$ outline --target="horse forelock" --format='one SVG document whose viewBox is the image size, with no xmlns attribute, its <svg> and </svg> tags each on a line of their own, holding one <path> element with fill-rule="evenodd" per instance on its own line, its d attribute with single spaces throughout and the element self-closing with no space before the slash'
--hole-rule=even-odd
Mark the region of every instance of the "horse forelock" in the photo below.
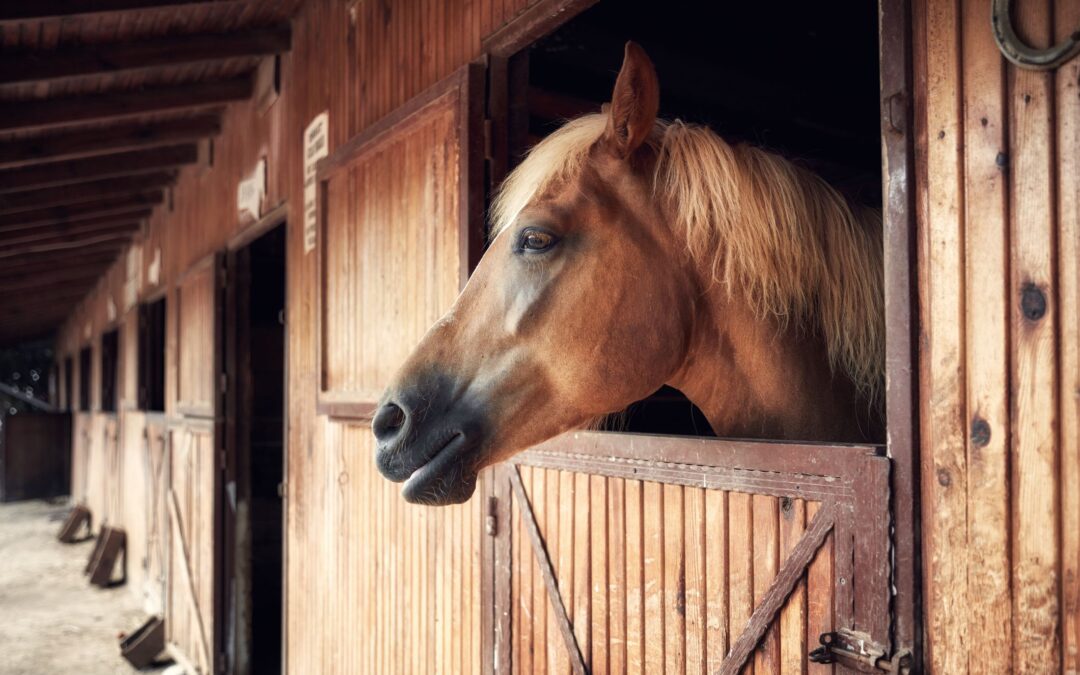
<svg viewBox="0 0 1080 675">
<path fill-rule="evenodd" d="M 707 127 L 659 120 L 650 143 L 657 153 L 653 182 L 654 196 L 668 212 L 691 257 L 713 281 L 733 293 L 741 292 L 761 316 L 773 316 L 783 325 L 791 321 L 816 330 L 825 341 L 832 366 L 844 371 L 870 399 L 879 400 L 884 379 L 884 326 L 883 259 L 880 212 L 854 207 L 818 176 L 778 156 L 754 147 L 729 145 Z M 570 121 L 536 145 L 503 184 L 492 206 L 492 238 L 510 226 L 525 207 L 556 183 L 576 179 L 588 159 L 590 150 L 603 134 L 607 121 L 603 114 L 590 114 Z"/>
</svg>

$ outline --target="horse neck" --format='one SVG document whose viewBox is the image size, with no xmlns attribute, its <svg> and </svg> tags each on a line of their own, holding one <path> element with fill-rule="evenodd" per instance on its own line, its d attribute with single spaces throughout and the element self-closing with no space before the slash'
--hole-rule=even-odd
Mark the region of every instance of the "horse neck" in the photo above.
<svg viewBox="0 0 1080 675">
<path fill-rule="evenodd" d="M 875 434 L 865 423 L 866 403 L 860 403 L 854 387 L 844 375 L 834 376 L 829 366 L 825 345 L 809 331 L 790 325 L 784 326 L 774 318 L 758 316 L 747 303 L 718 284 L 708 284 L 709 289 L 700 296 L 690 331 L 689 349 L 684 364 L 669 382 L 689 397 L 703 412 L 718 436 L 817 441 L 861 441 Z"/>
</svg>

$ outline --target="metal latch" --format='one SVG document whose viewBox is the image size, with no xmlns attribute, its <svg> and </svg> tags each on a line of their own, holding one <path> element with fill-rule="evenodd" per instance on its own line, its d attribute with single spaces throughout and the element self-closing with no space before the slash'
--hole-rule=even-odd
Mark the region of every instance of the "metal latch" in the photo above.
<svg viewBox="0 0 1080 675">
<path fill-rule="evenodd" d="M 857 671 L 870 673 L 885 672 L 905 675 L 911 671 L 911 653 L 909 649 L 900 649 L 890 657 L 883 646 L 873 641 L 868 634 L 841 628 L 840 630 L 821 634 L 819 640 L 821 645 L 809 654 L 809 659 L 816 663 L 828 664 L 836 663 Z"/>
</svg>

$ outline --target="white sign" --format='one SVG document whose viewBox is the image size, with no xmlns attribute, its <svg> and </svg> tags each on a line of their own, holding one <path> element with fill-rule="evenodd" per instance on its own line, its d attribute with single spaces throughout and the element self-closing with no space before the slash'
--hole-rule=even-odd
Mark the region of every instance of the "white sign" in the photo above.
<svg viewBox="0 0 1080 675">
<path fill-rule="evenodd" d="M 239 183 L 237 190 L 237 202 L 238 210 L 241 215 L 246 211 L 258 220 L 261 214 L 261 206 L 266 189 L 266 158 L 261 158 L 250 176 Z"/>
<path fill-rule="evenodd" d="M 150 264 L 147 269 L 147 280 L 149 285 L 154 286 L 158 285 L 160 280 L 161 262 L 161 250 L 158 246 L 154 251 L 153 257 Z"/>
<path fill-rule="evenodd" d="M 324 111 L 313 119 L 305 130 L 303 147 L 304 157 L 304 253 L 308 253 L 315 249 L 317 236 L 317 198 L 316 167 L 317 161 L 328 155 L 328 111 Z"/>
</svg>

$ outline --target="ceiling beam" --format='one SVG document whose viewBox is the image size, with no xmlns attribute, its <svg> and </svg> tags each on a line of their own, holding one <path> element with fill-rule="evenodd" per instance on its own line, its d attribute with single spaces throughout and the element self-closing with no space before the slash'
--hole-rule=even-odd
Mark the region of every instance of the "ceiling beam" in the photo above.
<svg viewBox="0 0 1080 675">
<path fill-rule="evenodd" d="M 96 237 L 108 234 L 132 234 L 140 227 L 137 220 L 128 219 L 113 223 L 88 225 L 84 224 L 75 226 L 67 225 L 54 226 L 16 236 L 0 238 L 0 244 L 6 249 L 34 244 L 55 243 L 60 243 Z"/>
<path fill-rule="evenodd" d="M 152 212 L 152 198 L 147 195 L 106 198 L 95 202 L 65 206 L 54 207 L 31 212 L 19 213 L 0 216 L 0 234 L 26 230 L 60 223 L 92 220 L 105 217 L 115 217 L 121 214 L 141 214 L 137 217 L 146 217 Z M 155 198 L 160 202 L 160 195 Z"/>
<path fill-rule="evenodd" d="M 219 134 L 221 129 L 220 117 L 216 114 L 202 114 L 192 117 L 148 123 L 138 122 L 128 122 L 103 128 L 83 129 L 14 140 L 0 144 L 0 167 L 11 168 L 38 163 L 120 152 L 134 149 L 194 141 Z"/>
<path fill-rule="evenodd" d="M 96 75 L 233 58 L 264 56 L 287 52 L 292 44 L 289 26 L 225 33 L 166 36 L 147 40 L 62 48 L 55 50 L 39 50 L 8 53 L 0 64 L 0 84 L 22 83 L 88 75 Z"/>
<path fill-rule="evenodd" d="M 176 179 L 176 171 L 160 171 L 159 172 L 112 178 L 56 187 L 42 188 L 8 194 L 0 194 L 0 215 L 58 206 L 73 205 L 119 195 L 134 195 L 150 192 L 158 192 L 171 185 Z"/>
<path fill-rule="evenodd" d="M 0 12 L 0 22 L 26 21 L 53 18 L 58 18 L 88 14 L 154 9 L 195 4 L 209 4 L 216 0 L 34 0 L 30 2 L 17 1 L 5 3 Z"/>
<path fill-rule="evenodd" d="M 6 294 L 29 291 L 36 296 L 40 296 L 55 289 L 78 288 L 87 289 L 95 283 L 102 273 L 92 274 L 84 272 L 77 276 L 42 276 L 29 277 L 7 283 L 0 283 L 0 294 Z"/>
<path fill-rule="evenodd" d="M 170 169 L 197 162 L 199 157 L 198 145 L 187 144 L 140 150 L 75 160 L 56 162 L 0 171 L 0 194 L 19 192 L 30 189 L 50 187 L 134 174 L 153 172 L 163 169 Z"/>
<path fill-rule="evenodd" d="M 32 244 L 21 247 L 3 247 L 0 251 L 0 260 L 29 255 L 48 253 L 56 251 L 77 249 L 86 246 L 115 244 L 119 249 L 131 239 L 129 234 L 108 233 L 98 236 L 72 241 L 62 241 L 40 244 Z"/>
<path fill-rule="evenodd" d="M 132 91 L 120 91 L 21 101 L 6 101 L 0 112 L 0 131 L 51 127 L 96 120 L 126 117 L 143 114 L 220 105 L 249 98 L 253 90 L 253 81 L 250 75 L 230 79 L 144 88 Z"/>
<path fill-rule="evenodd" d="M 41 273 L 78 275 L 83 274 L 99 274 L 110 266 L 116 260 L 116 256 L 109 252 L 86 255 L 77 252 L 66 256 L 59 256 L 45 260 L 37 260 L 5 265 L 0 270 L 0 286 L 13 281 L 26 278 L 32 278 Z"/>
</svg>

